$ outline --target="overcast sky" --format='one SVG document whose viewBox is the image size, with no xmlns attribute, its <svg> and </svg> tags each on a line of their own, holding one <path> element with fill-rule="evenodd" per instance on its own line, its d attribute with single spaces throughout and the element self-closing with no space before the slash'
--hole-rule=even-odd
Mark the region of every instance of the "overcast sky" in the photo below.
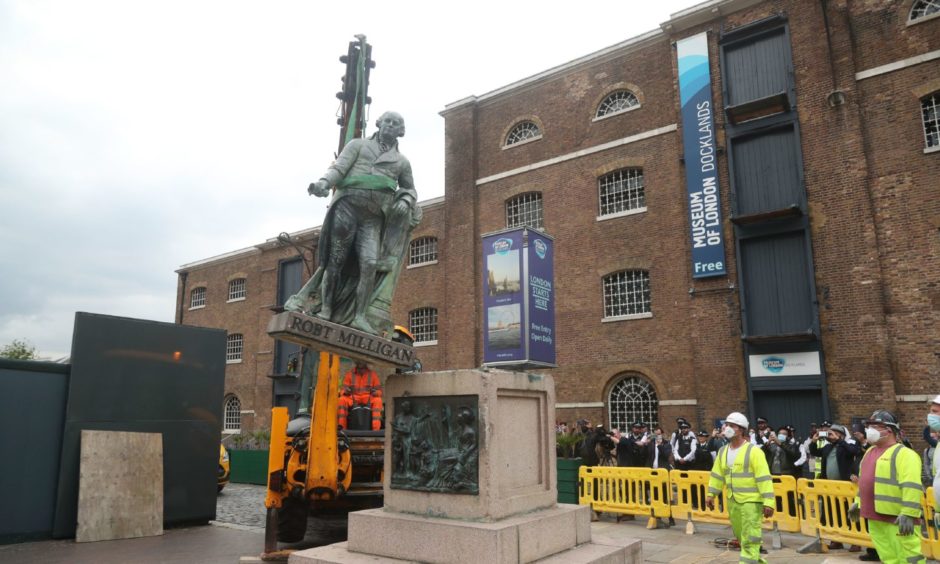
<svg viewBox="0 0 940 564">
<path fill-rule="evenodd" d="M 407 134 L 399 146 L 412 162 L 420 200 L 443 195 L 443 118 L 438 115 L 447 103 L 484 93 L 657 28 L 673 13 L 698 3 L 692 0 L 593 2 L 478 1 L 469 3 L 274 1 L 270 2 L 212 1 L 0 0 L 0 347 L 17 339 L 30 341 L 44 358 L 69 355 L 74 312 L 83 311 L 163 321 L 173 321 L 178 266 L 260 243 L 283 231 L 294 232 L 321 224 L 327 201 L 306 196 L 306 187 L 331 163 L 339 135 L 335 120 L 343 65 L 337 61 L 355 34 L 367 34 L 377 66 L 371 74 L 371 125 L 383 110 L 398 110 L 407 120 Z"/>
</svg>

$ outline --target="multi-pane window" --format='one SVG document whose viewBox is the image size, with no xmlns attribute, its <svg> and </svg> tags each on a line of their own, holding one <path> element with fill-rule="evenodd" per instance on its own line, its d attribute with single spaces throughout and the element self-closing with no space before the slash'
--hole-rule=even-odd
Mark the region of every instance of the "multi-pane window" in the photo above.
<svg viewBox="0 0 940 564">
<path fill-rule="evenodd" d="M 608 95 L 599 105 L 596 114 L 597 118 L 625 111 L 639 105 L 639 102 L 636 96 L 628 90 L 619 90 Z"/>
<path fill-rule="evenodd" d="M 940 13 L 940 0 L 916 0 L 912 6 L 909 19 L 911 21 L 931 15 Z"/>
<path fill-rule="evenodd" d="M 438 240 L 434 237 L 421 237 L 411 241 L 409 249 L 409 265 L 416 265 L 435 262 L 438 260 Z"/>
<path fill-rule="evenodd" d="M 240 431 L 241 405 L 239 398 L 234 395 L 228 395 L 224 401 L 224 424 L 223 429 L 226 431 Z"/>
<path fill-rule="evenodd" d="M 940 147 L 940 91 L 921 100 L 922 116 L 926 142 L 927 148 Z"/>
<path fill-rule="evenodd" d="M 437 341 L 438 335 L 438 313 L 436 308 L 420 308 L 409 312 L 409 328 L 415 339 L 415 343 L 429 342 L 433 342 Z"/>
<path fill-rule="evenodd" d="M 206 287 L 196 287 L 191 292 L 191 303 L 190 308 L 204 307 L 206 303 Z"/>
<path fill-rule="evenodd" d="M 508 228 L 527 226 L 536 229 L 543 229 L 543 216 L 542 195 L 538 192 L 530 192 L 515 197 L 506 201 L 506 224 Z"/>
<path fill-rule="evenodd" d="M 523 121 L 513 127 L 508 134 L 504 145 L 509 146 L 525 141 L 535 139 L 541 137 L 541 132 L 539 128 L 534 122 L 528 121 Z"/>
<path fill-rule="evenodd" d="M 229 281 L 228 290 L 228 301 L 241 300 L 246 298 L 246 278 L 240 278 Z"/>
<path fill-rule="evenodd" d="M 648 271 L 640 270 L 630 270 L 614 273 L 603 278 L 604 310 L 605 318 L 609 318 L 650 313 L 651 309 L 650 282 Z"/>
<path fill-rule="evenodd" d="M 239 362 L 242 360 L 243 346 L 243 334 L 234 333 L 227 336 L 226 347 L 226 362 Z"/>
<path fill-rule="evenodd" d="M 600 215 L 610 215 L 646 207 L 643 173 L 641 169 L 625 169 L 612 172 L 598 179 L 599 190 Z"/>
<path fill-rule="evenodd" d="M 628 431 L 634 422 L 641 422 L 650 427 L 650 433 L 658 421 L 658 399 L 654 388 L 649 382 L 642 378 L 635 376 L 626 376 L 614 385 L 609 396 L 609 405 L 610 428 L 612 429 L 616 427 Z"/>
</svg>

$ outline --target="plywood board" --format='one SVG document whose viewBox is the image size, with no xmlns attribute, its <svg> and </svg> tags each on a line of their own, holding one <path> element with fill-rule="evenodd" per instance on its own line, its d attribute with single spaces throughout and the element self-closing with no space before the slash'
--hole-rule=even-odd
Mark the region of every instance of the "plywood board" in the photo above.
<svg viewBox="0 0 940 564">
<path fill-rule="evenodd" d="M 76 542 L 84 542 L 163 535 L 163 442 L 161 433 L 143 433 L 83 430 L 81 436 L 80 470 Z"/>
</svg>

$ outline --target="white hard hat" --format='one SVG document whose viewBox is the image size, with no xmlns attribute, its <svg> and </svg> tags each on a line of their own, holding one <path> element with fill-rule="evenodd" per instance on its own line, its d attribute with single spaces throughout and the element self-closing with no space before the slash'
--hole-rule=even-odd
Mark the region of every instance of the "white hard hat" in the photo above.
<svg viewBox="0 0 940 564">
<path fill-rule="evenodd" d="M 933 398 L 930 403 L 935 404 L 940 404 L 940 394 L 939 394 Z"/>
<path fill-rule="evenodd" d="M 728 423 L 732 423 L 741 427 L 745 429 L 749 429 L 749 424 L 747 419 L 742 413 L 736 412 L 732 412 L 726 417 L 725 421 Z"/>
</svg>

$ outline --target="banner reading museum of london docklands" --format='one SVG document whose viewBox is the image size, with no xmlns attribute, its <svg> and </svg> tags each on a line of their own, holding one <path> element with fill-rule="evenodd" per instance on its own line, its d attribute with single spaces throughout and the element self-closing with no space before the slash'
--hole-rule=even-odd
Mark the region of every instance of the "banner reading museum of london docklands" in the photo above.
<svg viewBox="0 0 940 564">
<path fill-rule="evenodd" d="M 516 228 L 484 235 L 482 240 L 485 277 L 483 281 L 484 329 L 484 364 L 494 366 L 555 367 L 554 283 L 553 268 L 553 239 L 541 232 L 525 228 Z"/>
<path fill-rule="evenodd" d="M 726 271 L 721 212 L 721 203 L 717 165 L 707 36 L 704 32 L 677 42 L 677 50 L 684 154 L 691 233 L 692 278 L 701 278 L 727 275 Z"/>
</svg>

